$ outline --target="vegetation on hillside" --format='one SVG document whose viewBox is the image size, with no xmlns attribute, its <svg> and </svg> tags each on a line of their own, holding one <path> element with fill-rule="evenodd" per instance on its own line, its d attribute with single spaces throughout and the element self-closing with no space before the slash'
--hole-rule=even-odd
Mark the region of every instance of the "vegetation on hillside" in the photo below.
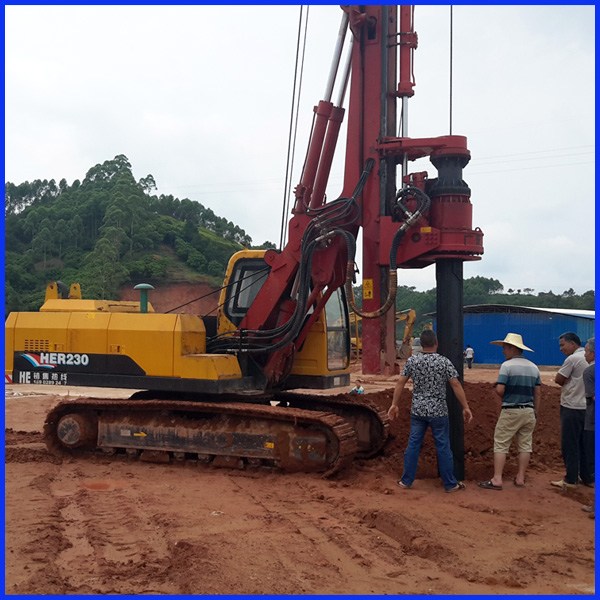
<svg viewBox="0 0 600 600">
<path fill-rule="evenodd" d="M 5 290 L 6 314 L 12 310 L 37 310 L 42 303 L 47 282 L 57 280 L 81 283 L 85 296 L 91 298 L 118 297 L 118 288 L 128 283 L 173 281 L 182 276 L 188 281 L 206 281 L 220 285 L 229 257 L 238 249 L 251 246 L 252 240 L 246 232 L 199 203 L 186 198 L 181 200 L 169 195 L 151 195 L 156 188 L 154 177 L 149 175 L 135 182 L 127 156 L 119 155 L 113 159 L 92 167 L 82 181 L 76 180 L 69 186 L 64 178 L 58 184 L 53 180 L 37 180 L 16 185 L 8 182 L 5 187 L 6 271 Z M 260 247 L 275 247 L 268 241 Z"/>
</svg>

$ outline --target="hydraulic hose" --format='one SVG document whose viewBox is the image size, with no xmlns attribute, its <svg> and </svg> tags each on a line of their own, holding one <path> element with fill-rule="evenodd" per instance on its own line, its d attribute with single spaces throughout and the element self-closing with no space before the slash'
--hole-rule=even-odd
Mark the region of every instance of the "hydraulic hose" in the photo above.
<svg viewBox="0 0 600 600">
<path fill-rule="evenodd" d="M 397 290 L 397 271 L 390 269 L 388 273 L 388 294 L 386 300 L 382 306 L 375 311 L 369 312 L 364 312 L 357 308 L 354 299 L 354 295 L 352 285 L 354 266 L 354 261 L 349 261 L 347 268 L 347 276 L 345 286 L 345 290 L 351 310 L 363 318 L 376 318 L 381 316 L 386 313 L 395 302 Z"/>
<path fill-rule="evenodd" d="M 361 193 L 375 162 L 372 158 L 366 161 L 360 178 L 350 198 L 339 198 L 326 205 L 307 210 L 313 216 L 304 233 L 301 243 L 301 256 L 298 272 L 298 288 L 293 315 L 283 324 L 270 330 L 238 330 L 217 336 L 210 340 L 210 352 L 238 352 L 251 354 L 271 352 L 292 342 L 298 335 L 306 315 L 306 306 L 310 291 L 312 257 L 318 246 L 327 242 L 335 237 L 341 236 L 345 241 L 349 264 L 353 265 L 356 251 L 356 239 L 350 232 L 341 227 L 346 224 L 355 223 L 359 215 L 359 210 L 356 200 Z"/>
<path fill-rule="evenodd" d="M 395 303 L 397 291 L 397 253 L 402 239 L 407 231 L 429 208 L 431 202 L 429 197 L 421 190 L 413 186 L 407 186 L 398 191 L 396 195 L 396 205 L 404 215 L 405 219 L 395 234 L 391 245 L 389 258 L 390 264 L 390 269 L 388 273 L 388 290 L 387 297 L 384 303 L 379 309 L 369 312 L 363 312 L 356 307 L 352 286 L 354 271 L 354 261 L 348 261 L 346 281 L 345 285 L 346 293 L 350 307 L 355 313 L 363 318 L 377 318 L 386 313 Z M 403 201 L 406 196 L 416 197 L 419 206 L 413 213 L 408 210 Z"/>
</svg>

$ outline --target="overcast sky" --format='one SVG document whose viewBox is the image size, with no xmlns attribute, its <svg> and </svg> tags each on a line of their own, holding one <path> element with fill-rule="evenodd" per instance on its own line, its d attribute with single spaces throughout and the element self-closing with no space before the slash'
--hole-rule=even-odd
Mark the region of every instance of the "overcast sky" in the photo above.
<svg viewBox="0 0 600 600">
<path fill-rule="evenodd" d="M 198 201 L 244 229 L 256 243 L 279 242 L 299 6 L 9 6 L 5 8 L 6 90 L 5 180 L 16 184 L 37 179 L 83 179 L 90 167 L 121 154 L 128 156 L 136 180 L 152 173 L 161 193 Z M 453 134 L 466 136 L 472 159 L 462 175 L 472 190 L 473 225 L 483 229 L 485 253 L 481 261 L 464 263 L 465 278 L 480 275 L 500 280 L 505 288 L 560 292 L 572 287 L 578 294 L 594 288 L 595 194 L 594 6 L 465 6 L 453 8 Z M 416 6 L 414 27 L 420 37 L 414 63 L 416 88 L 409 105 L 409 137 L 431 137 L 449 134 L 449 80 L 450 8 L 446 6 Z M 293 185 L 297 184 L 309 134 L 312 108 L 323 96 L 342 13 L 338 5 L 311 6 Z M 426 290 L 435 286 L 435 267 L 399 271 L 399 284 Z M 327 193 L 330 200 L 341 193 L 343 150 L 340 146 Z M 437 172 L 427 160 L 411 163 L 411 171 Z"/>
</svg>

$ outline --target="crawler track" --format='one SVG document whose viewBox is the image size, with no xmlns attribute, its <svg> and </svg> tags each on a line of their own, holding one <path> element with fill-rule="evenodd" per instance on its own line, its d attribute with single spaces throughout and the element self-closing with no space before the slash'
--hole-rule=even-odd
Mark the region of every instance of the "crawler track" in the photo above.
<svg viewBox="0 0 600 600">
<path fill-rule="evenodd" d="M 322 472 L 327 477 L 349 465 L 357 451 L 357 433 L 345 418 L 332 412 L 289 407 L 285 408 L 233 402 L 223 403 L 197 402 L 181 400 L 130 400 L 78 398 L 60 402 L 47 416 L 44 428 L 44 439 L 50 452 L 83 454 L 100 450 L 110 453 L 123 452 L 140 459 L 167 462 L 189 458 L 209 462 L 219 466 L 269 465 L 288 471 Z"/>
<path fill-rule="evenodd" d="M 389 420 L 385 411 L 379 408 L 365 396 L 359 395 L 315 396 L 290 392 L 281 392 L 274 395 L 274 400 L 294 408 L 331 412 L 335 413 L 347 420 L 356 431 L 358 447 L 357 456 L 363 458 L 369 458 L 375 456 L 383 447 L 389 435 Z"/>
</svg>

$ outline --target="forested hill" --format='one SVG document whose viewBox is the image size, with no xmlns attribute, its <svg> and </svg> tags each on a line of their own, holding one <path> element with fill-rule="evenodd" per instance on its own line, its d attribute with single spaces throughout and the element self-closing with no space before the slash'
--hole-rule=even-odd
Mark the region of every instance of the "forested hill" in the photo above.
<svg viewBox="0 0 600 600">
<path fill-rule="evenodd" d="M 53 180 L 38 180 L 16 184 L 7 182 L 5 188 L 6 273 L 5 282 L 5 313 L 15 310 L 37 310 L 43 301 L 46 283 L 58 279 L 69 285 L 74 282 L 81 283 L 84 296 L 90 298 L 116 298 L 120 287 L 126 283 L 178 281 L 207 281 L 220 286 L 229 256 L 242 247 L 251 247 L 252 240 L 246 232 L 199 203 L 186 198 L 181 200 L 170 195 L 153 195 L 156 185 L 152 174 L 135 182 L 127 156 L 119 155 L 89 169 L 82 181 L 76 180 L 69 186 L 64 178 L 58 184 Z M 266 242 L 261 247 L 274 247 L 272 243 Z"/>
</svg>

